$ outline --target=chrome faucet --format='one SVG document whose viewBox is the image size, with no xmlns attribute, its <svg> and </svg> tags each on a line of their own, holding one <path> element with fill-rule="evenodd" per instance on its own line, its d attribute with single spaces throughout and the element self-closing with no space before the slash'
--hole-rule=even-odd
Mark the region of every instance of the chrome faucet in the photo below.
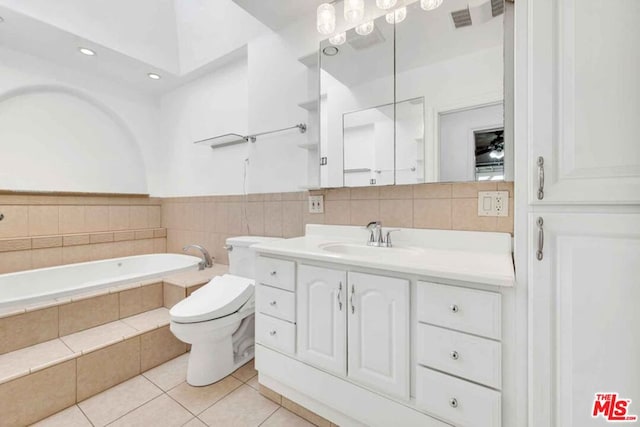
<svg viewBox="0 0 640 427">
<path fill-rule="evenodd" d="M 199 245 L 192 244 L 187 246 L 183 247 L 183 251 L 187 251 L 190 249 L 196 249 L 201 252 L 202 260 L 198 265 L 200 271 L 206 269 L 204 268 L 209 268 L 213 267 L 214 262 L 208 251 L 203 247 Z"/>
<path fill-rule="evenodd" d="M 370 231 L 370 235 L 367 244 L 368 246 L 381 247 L 392 247 L 391 233 L 396 231 L 400 231 L 400 229 L 393 229 L 387 230 L 385 239 L 383 232 L 381 221 L 373 221 L 366 225 L 366 229 Z"/>
</svg>

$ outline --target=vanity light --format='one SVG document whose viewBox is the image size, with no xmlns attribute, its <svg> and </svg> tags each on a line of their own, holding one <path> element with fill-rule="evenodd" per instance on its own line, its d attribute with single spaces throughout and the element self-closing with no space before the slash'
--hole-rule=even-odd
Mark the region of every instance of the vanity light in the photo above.
<svg viewBox="0 0 640 427">
<path fill-rule="evenodd" d="M 364 0 L 344 0 L 344 17 L 347 23 L 354 24 L 361 21 L 364 16 Z"/>
<path fill-rule="evenodd" d="M 81 54 L 88 56 L 95 56 L 96 54 L 96 52 L 88 48 L 83 47 L 79 47 L 78 49 Z"/>
<path fill-rule="evenodd" d="M 153 80 L 160 80 L 161 78 L 161 76 L 157 74 L 153 73 L 147 73 L 148 77 Z"/>
<path fill-rule="evenodd" d="M 420 2 L 421 8 L 427 11 L 433 10 L 439 7 L 443 2 L 443 0 L 420 0 Z"/>
<path fill-rule="evenodd" d="M 344 44 L 346 40 L 346 34 L 347 33 L 344 32 L 336 34 L 335 35 L 329 38 L 329 42 L 333 45 L 338 46 Z"/>
<path fill-rule="evenodd" d="M 373 31 L 374 27 L 374 23 L 373 21 L 369 21 L 369 22 L 364 23 L 357 26 L 355 28 L 356 33 L 362 36 L 365 36 L 369 34 Z"/>
<path fill-rule="evenodd" d="M 406 7 L 401 7 L 391 12 L 386 14 L 386 21 L 390 24 L 397 24 L 405 20 L 407 14 L 407 10 Z"/>
<path fill-rule="evenodd" d="M 397 4 L 397 0 L 376 0 L 376 4 L 378 8 L 385 10 L 391 9 L 393 7 Z"/>
<path fill-rule="evenodd" d="M 499 150 L 494 150 L 489 153 L 490 157 L 496 159 L 500 159 L 504 158 L 504 152 L 503 150 L 497 151 Z"/>
<path fill-rule="evenodd" d="M 332 4 L 326 3 L 320 5 L 317 9 L 317 29 L 320 34 L 327 35 L 332 33 L 335 31 L 336 21 L 335 7 Z"/>
</svg>

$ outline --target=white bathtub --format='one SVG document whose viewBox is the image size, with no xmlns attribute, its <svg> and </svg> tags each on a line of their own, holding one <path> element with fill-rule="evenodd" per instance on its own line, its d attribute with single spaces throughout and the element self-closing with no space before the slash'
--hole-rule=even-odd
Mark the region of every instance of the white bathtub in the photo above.
<svg viewBox="0 0 640 427">
<path fill-rule="evenodd" d="M 197 269 L 197 265 L 201 260 L 196 257 L 178 254 L 150 254 L 66 265 L 48 268 L 38 269 L 0 275 L 0 308 L 31 304 L 35 302 L 49 300 L 102 288 L 107 288 L 128 282 L 139 281 L 162 277 L 172 273 Z"/>
</svg>

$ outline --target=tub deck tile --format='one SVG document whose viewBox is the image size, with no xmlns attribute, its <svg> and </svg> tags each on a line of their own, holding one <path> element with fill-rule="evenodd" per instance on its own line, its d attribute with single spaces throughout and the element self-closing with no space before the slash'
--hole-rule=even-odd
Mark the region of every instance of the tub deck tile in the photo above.
<svg viewBox="0 0 640 427">
<path fill-rule="evenodd" d="M 74 355 L 74 352 L 69 348 L 59 339 L 55 339 L 1 355 L 0 356 L 0 383 L 1 383 L 16 377 L 28 374 L 31 370 L 35 370 L 39 367 L 63 361 Z"/>
<path fill-rule="evenodd" d="M 80 352 L 85 353 L 119 342 L 132 335 L 138 334 L 138 330 L 119 320 L 61 337 L 61 340 L 71 349 L 75 352 Z"/>
<path fill-rule="evenodd" d="M 136 329 L 138 331 L 148 331 L 170 324 L 170 316 L 168 308 L 161 307 L 150 311 L 145 312 L 129 317 L 122 319 L 122 321 L 131 327 Z"/>
</svg>

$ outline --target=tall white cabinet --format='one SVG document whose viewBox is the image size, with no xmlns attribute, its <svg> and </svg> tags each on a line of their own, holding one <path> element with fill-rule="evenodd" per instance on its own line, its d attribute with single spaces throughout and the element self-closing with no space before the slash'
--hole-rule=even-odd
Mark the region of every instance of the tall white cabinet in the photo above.
<svg viewBox="0 0 640 427">
<path fill-rule="evenodd" d="M 529 324 L 528 425 L 568 427 L 603 425 L 605 419 L 592 417 L 595 394 L 605 392 L 634 400 L 628 414 L 640 415 L 640 312 L 637 308 L 640 297 L 640 88 L 638 77 L 640 73 L 640 2 L 633 0 L 528 0 L 516 3 L 516 62 L 516 127 L 520 136 L 516 167 L 528 171 L 515 186 L 528 180 L 526 201 L 517 202 L 516 239 L 527 243 L 516 247 L 517 258 L 526 257 L 527 261 L 517 261 L 527 270 Z"/>
</svg>

